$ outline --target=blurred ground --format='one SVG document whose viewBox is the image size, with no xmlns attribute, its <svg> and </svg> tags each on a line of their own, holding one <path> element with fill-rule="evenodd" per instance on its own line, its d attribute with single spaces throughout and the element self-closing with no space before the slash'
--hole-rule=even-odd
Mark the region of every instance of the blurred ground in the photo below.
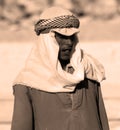
<svg viewBox="0 0 120 130">
<path fill-rule="evenodd" d="M 105 67 L 106 71 L 106 75 L 107 79 L 102 84 L 102 89 L 105 105 L 107 112 L 110 126 L 111 130 L 120 130 L 120 79 L 119 81 L 120 73 L 120 50 L 119 52 L 120 46 L 120 15 L 116 14 L 113 18 L 108 19 L 104 18 L 103 19 L 94 17 L 92 17 L 89 15 L 83 16 L 85 17 L 80 17 L 81 25 L 80 32 L 80 36 L 81 48 L 93 55 L 101 61 Z M 10 127 L 13 109 L 13 100 L 14 98 L 12 94 L 12 84 L 16 76 L 21 69 L 24 65 L 25 64 L 25 60 L 27 57 L 33 45 L 37 40 L 37 37 L 34 32 L 34 24 L 36 17 L 32 17 L 31 19 L 22 19 L 22 23 L 15 23 L 9 22 L 5 20 L 0 20 L 0 130 L 10 130 Z"/>
</svg>

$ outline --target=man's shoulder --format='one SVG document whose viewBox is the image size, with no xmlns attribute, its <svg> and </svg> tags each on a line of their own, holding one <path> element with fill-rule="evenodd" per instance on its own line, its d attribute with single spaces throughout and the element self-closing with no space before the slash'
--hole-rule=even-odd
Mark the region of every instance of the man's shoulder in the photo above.
<svg viewBox="0 0 120 130">
<path fill-rule="evenodd" d="M 90 86 L 94 86 L 99 87 L 100 85 L 100 83 L 94 80 L 93 80 L 86 78 L 84 80 L 77 84 L 77 87 L 84 88 L 82 87 L 88 88 Z"/>
</svg>

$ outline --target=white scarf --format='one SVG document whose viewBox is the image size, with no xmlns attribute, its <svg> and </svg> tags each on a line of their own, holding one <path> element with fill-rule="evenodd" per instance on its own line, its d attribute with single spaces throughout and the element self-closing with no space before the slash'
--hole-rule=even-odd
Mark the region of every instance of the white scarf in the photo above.
<svg viewBox="0 0 120 130">
<path fill-rule="evenodd" d="M 75 71 L 71 74 L 62 69 L 61 65 L 58 59 L 59 46 L 54 36 L 54 32 L 51 32 L 47 34 L 40 34 L 39 38 L 39 42 L 36 44 L 34 46 L 26 62 L 26 65 L 17 77 L 14 83 L 15 84 L 21 84 L 25 85 L 41 90 L 49 92 L 70 92 L 74 91 L 76 84 L 84 80 L 85 76 L 86 77 L 90 79 L 95 80 L 99 82 L 105 79 L 105 75 L 103 66 L 95 59 L 88 55 L 82 50 L 80 48 L 80 44 L 78 43 L 75 48 L 75 52 L 74 52 L 70 61 L 71 66 L 73 67 Z"/>
</svg>

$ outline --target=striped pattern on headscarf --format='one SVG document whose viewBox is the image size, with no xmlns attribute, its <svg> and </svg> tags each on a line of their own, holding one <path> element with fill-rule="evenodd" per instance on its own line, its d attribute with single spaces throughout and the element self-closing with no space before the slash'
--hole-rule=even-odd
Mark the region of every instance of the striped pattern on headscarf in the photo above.
<svg viewBox="0 0 120 130">
<path fill-rule="evenodd" d="M 55 28 L 78 28 L 79 26 L 79 19 L 77 18 L 73 15 L 65 15 L 61 16 L 55 17 L 51 19 L 40 19 L 35 25 L 35 31 L 38 36 L 41 32 L 42 32 L 46 30 L 49 30 Z"/>
</svg>

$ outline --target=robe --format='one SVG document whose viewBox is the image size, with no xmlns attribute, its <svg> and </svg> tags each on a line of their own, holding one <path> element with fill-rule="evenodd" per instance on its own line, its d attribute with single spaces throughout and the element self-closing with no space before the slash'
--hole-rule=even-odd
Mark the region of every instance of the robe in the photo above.
<svg viewBox="0 0 120 130">
<path fill-rule="evenodd" d="M 76 85 L 76 89 L 72 92 L 60 92 L 54 93 L 42 91 L 31 87 L 20 84 L 18 84 L 14 85 L 14 94 L 15 98 L 14 105 L 14 110 L 12 122 L 11 130 L 109 130 L 108 120 L 107 117 L 105 108 L 101 91 L 101 87 L 99 83 L 95 81 L 91 80 L 85 78 L 85 79 Z"/>
</svg>

